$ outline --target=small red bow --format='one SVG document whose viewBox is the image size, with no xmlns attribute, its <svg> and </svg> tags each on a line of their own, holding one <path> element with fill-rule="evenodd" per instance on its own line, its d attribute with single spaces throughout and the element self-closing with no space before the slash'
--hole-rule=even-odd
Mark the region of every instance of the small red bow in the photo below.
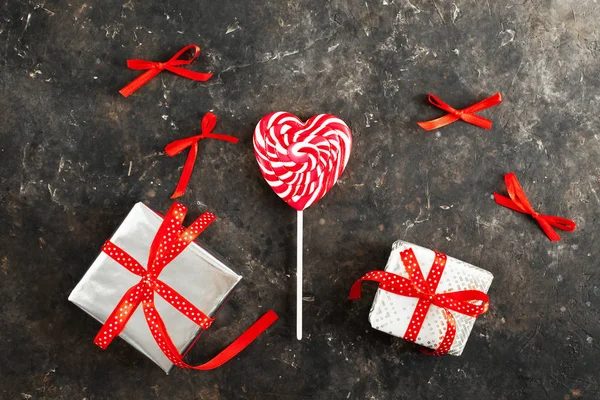
<svg viewBox="0 0 600 400">
<path fill-rule="evenodd" d="M 503 101 L 500 92 L 490 97 L 473 105 L 461 110 L 457 110 L 445 103 L 436 96 L 432 94 L 428 95 L 428 101 L 435 106 L 449 113 L 442 117 L 433 120 L 422 122 L 417 122 L 424 130 L 433 130 L 450 124 L 460 119 L 466 122 L 488 130 L 492 128 L 492 121 L 488 119 L 475 115 L 474 113 L 499 104 Z"/>
<path fill-rule="evenodd" d="M 351 289 L 349 299 L 353 300 L 361 297 L 361 285 L 363 281 L 374 281 L 379 283 L 379 289 L 395 294 L 419 299 L 403 338 L 414 343 L 417 339 L 431 305 L 439 307 L 446 322 L 446 331 L 438 347 L 432 351 L 422 351 L 427 354 L 439 356 L 449 353 L 456 335 L 456 321 L 450 310 L 474 318 L 485 313 L 489 307 L 489 300 L 486 294 L 478 290 L 469 290 L 440 293 L 435 293 L 446 266 L 447 257 L 444 253 L 435 252 L 435 258 L 426 280 L 412 248 L 400 252 L 401 259 L 409 278 L 385 271 L 376 270 L 368 273 L 354 283 Z"/>
<path fill-rule="evenodd" d="M 574 231 L 576 227 L 576 223 L 568 219 L 555 216 L 543 215 L 535 211 L 530 204 L 524 192 L 522 187 L 514 173 L 512 172 L 505 175 L 505 182 L 510 199 L 495 192 L 494 197 L 496 203 L 503 206 L 522 213 L 531 215 L 538 223 L 551 241 L 557 241 L 561 240 L 560 236 L 554 231 L 553 227 L 566 231 Z"/>
<path fill-rule="evenodd" d="M 129 96 L 165 69 L 171 72 L 189 79 L 200 81 L 206 81 L 214 74 L 210 73 L 204 73 L 191 71 L 178 66 L 191 64 L 198 56 L 200 52 L 199 46 L 192 44 L 183 48 L 165 63 L 142 60 L 137 59 L 127 60 L 127 64 L 128 68 L 136 70 L 148 70 L 138 77 L 121 90 L 120 93 L 125 97 Z M 179 60 L 178 58 L 190 49 L 194 49 L 194 54 L 190 60 Z"/>
<path fill-rule="evenodd" d="M 216 124 L 216 118 L 215 114 L 209 112 L 202 118 L 202 134 L 174 141 L 167 145 L 165 149 L 166 153 L 170 156 L 175 156 L 190 146 L 190 149 L 181 176 L 176 189 L 171 198 L 177 198 L 183 195 L 191 177 L 192 172 L 198 152 L 198 142 L 202 139 L 212 139 L 223 140 L 235 144 L 238 142 L 238 138 L 232 136 L 221 134 L 216 134 L 210 133 Z"/>
</svg>

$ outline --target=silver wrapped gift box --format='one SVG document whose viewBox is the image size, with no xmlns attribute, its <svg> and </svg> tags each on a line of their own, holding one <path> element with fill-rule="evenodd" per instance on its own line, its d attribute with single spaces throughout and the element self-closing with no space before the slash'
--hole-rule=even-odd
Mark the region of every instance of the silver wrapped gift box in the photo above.
<svg viewBox="0 0 600 400">
<path fill-rule="evenodd" d="M 216 256 L 201 245 L 193 242 L 167 266 L 160 275 L 160 279 L 192 303 L 209 317 L 213 317 L 240 280 L 241 276 L 235 273 Z M 140 278 L 129 271 L 104 253 L 100 254 L 69 296 L 69 300 L 103 324 L 117 305 L 126 291 L 139 282 Z M 148 258 L 150 247 L 162 221 L 161 217 L 142 203 L 137 203 L 127 216 L 110 240 L 139 262 L 145 269 Z M 150 331 L 141 307 L 138 307 L 119 336 L 153 361 L 168 373 L 173 365 L 160 349 Z M 201 328 L 159 296 L 154 296 L 156 308 L 164 321 L 170 337 L 181 354 L 199 335 Z"/>
<path fill-rule="evenodd" d="M 419 298 L 398 295 L 378 288 L 369 316 L 369 320 L 373 328 L 404 339 L 405 334 L 418 303 Z M 446 293 L 467 290 L 476 290 L 487 293 L 493 279 L 493 275 L 487 271 L 465 262 L 448 256 L 436 293 Z M 434 261 L 435 251 L 399 240 L 394 243 L 386 266 L 385 271 L 408 278 L 407 271 L 400 258 L 400 252 L 412 248 L 424 276 L 427 277 Z M 433 349 L 438 348 L 445 334 L 447 327 L 447 323 L 440 308 L 432 304 L 415 341 L 419 345 Z M 448 354 L 458 356 L 462 354 L 476 319 L 472 317 L 454 311 L 450 311 L 456 322 L 456 335 Z"/>
</svg>

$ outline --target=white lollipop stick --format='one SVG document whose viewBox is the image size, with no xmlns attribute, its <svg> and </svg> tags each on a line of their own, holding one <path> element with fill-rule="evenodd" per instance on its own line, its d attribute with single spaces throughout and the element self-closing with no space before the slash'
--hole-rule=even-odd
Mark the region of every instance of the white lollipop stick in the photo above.
<svg viewBox="0 0 600 400">
<path fill-rule="evenodd" d="M 296 331 L 297 339 L 300 340 L 302 339 L 302 302 L 303 292 L 302 288 L 303 280 L 303 271 L 302 267 L 303 263 L 303 250 L 302 252 L 303 244 L 303 211 L 297 211 L 297 289 L 297 320 Z"/>
</svg>

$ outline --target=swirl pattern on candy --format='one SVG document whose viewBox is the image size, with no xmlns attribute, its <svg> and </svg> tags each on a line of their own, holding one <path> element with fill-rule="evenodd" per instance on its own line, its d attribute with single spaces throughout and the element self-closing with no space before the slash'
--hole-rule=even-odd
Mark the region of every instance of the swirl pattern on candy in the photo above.
<svg viewBox="0 0 600 400">
<path fill-rule="evenodd" d="M 254 135 L 255 154 L 262 173 L 266 181 L 281 198 L 298 211 L 302 211 L 324 196 L 334 185 L 344 170 L 350 156 L 352 137 L 349 127 L 339 118 L 329 114 L 322 114 L 314 116 L 304 123 L 294 115 L 286 112 L 274 112 L 263 117 L 256 127 Z"/>
</svg>

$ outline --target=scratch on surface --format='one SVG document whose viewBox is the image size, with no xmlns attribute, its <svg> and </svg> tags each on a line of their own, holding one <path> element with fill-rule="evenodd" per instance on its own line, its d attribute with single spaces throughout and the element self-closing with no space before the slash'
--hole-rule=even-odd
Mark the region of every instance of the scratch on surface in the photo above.
<svg viewBox="0 0 600 400">
<path fill-rule="evenodd" d="M 87 3 L 85 3 L 75 12 L 74 19 L 77 20 L 78 20 L 79 17 L 85 9 L 87 7 L 88 7 Z"/>
<path fill-rule="evenodd" d="M 55 14 L 54 12 L 45 7 L 45 1 L 44 3 L 35 5 L 33 9 L 35 10 L 37 9 L 41 9 L 48 13 L 50 16 L 54 16 Z"/>
<path fill-rule="evenodd" d="M 445 19 L 440 9 L 434 0 L 432 0 L 432 4 L 433 2 L 435 9 L 436 7 L 437 12 L 439 15 L 441 19 L 443 24 L 447 24 L 446 23 Z"/>
<path fill-rule="evenodd" d="M 524 345 L 517 353 L 517 355 L 521 354 L 524 350 L 530 343 L 533 339 L 539 332 L 540 327 L 541 323 L 539 321 L 538 323 L 535 330 L 535 331 L 529 338 Z"/>
<path fill-rule="evenodd" d="M 426 175 L 426 183 L 425 194 L 427 201 L 427 208 L 429 211 L 430 207 L 430 198 L 429 183 L 427 173 Z"/>
<path fill-rule="evenodd" d="M 460 13 L 460 9 L 459 8 L 456 4 L 457 3 L 453 3 L 453 7 L 454 7 L 452 15 L 452 22 L 455 23 L 455 22 L 458 17 Z"/>
<path fill-rule="evenodd" d="M 493 231 L 496 227 L 497 228 L 503 229 L 502 225 L 498 224 L 496 220 L 494 219 L 490 222 L 483 221 L 480 216 L 476 216 L 476 223 L 479 227 L 479 225 L 483 225 L 484 227 L 491 228 Z"/>
<path fill-rule="evenodd" d="M 164 103 L 166 108 L 169 108 L 169 103 L 168 96 L 170 93 L 165 84 L 162 75 L 161 76 L 161 84 L 163 91 L 163 98 L 165 101 Z"/>
<path fill-rule="evenodd" d="M 5 47 L 4 58 L 6 62 L 8 60 L 7 55 L 8 57 L 8 49 L 10 41 L 10 30 L 7 30 L 7 35 Z"/>
<path fill-rule="evenodd" d="M 505 92 L 505 93 L 509 93 L 513 86 L 516 81 L 518 74 L 519 73 L 523 63 L 523 56 L 520 61 L 517 69 L 514 75 L 513 76 L 511 83 L 509 87 Z"/>
<path fill-rule="evenodd" d="M 70 118 L 71 116 L 71 122 L 70 120 L 69 125 L 76 126 L 74 127 L 79 127 L 78 123 L 74 116 L 74 110 L 71 110 L 69 114 Z"/>
<path fill-rule="evenodd" d="M 412 4 L 410 0 L 406 0 L 407 4 L 412 8 L 415 14 L 417 14 L 421 12 L 422 10 L 413 4 Z"/>
<path fill-rule="evenodd" d="M 26 143 L 23 149 L 22 166 L 23 170 L 27 169 L 26 168 L 26 165 L 27 151 L 30 144 L 28 143 Z"/>
<path fill-rule="evenodd" d="M 501 43 L 500 47 L 504 47 L 510 43 L 514 42 L 515 34 L 517 33 L 513 30 L 511 29 L 507 29 L 499 33 L 499 36 L 501 36 Z"/>
<path fill-rule="evenodd" d="M 573 390 L 570 387 L 561 382 L 555 377 L 552 374 L 548 373 L 548 377 L 549 376 L 552 378 L 558 383 L 564 387 L 569 390 L 570 393 Z"/>
<path fill-rule="evenodd" d="M 584 76 L 582 71 L 580 78 L 580 82 L 582 87 L 582 103 L 584 103 L 585 99 L 585 89 Z"/>
<path fill-rule="evenodd" d="M 312 47 L 317 43 L 322 41 L 331 39 L 337 31 L 332 34 L 327 36 L 323 36 L 318 38 L 314 40 L 309 40 L 308 44 L 304 47 L 300 49 L 293 50 L 289 50 L 282 52 L 278 52 L 274 55 L 271 53 L 267 53 L 265 59 L 257 61 L 254 62 L 230 66 L 222 70 L 219 74 L 230 71 L 235 70 L 246 68 L 256 65 L 268 63 L 272 61 L 279 60 L 289 56 L 295 55 L 308 50 Z"/>
<path fill-rule="evenodd" d="M 25 32 L 30 25 L 31 15 L 31 13 L 28 13 L 25 26 L 23 32 Z"/>
<path fill-rule="evenodd" d="M 130 194 L 137 185 L 140 182 L 144 180 L 149 171 L 150 171 L 155 167 L 158 162 L 158 160 L 154 160 L 149 167 L 144 170 L 144 172 L 137 181 L 131 188 L 128 193 Z"/>
<path fill-rule="evenodd" d="M 47 186 L 48 189 L 52 200 L 54 201 L 55 196 L 56 194 L 57 188 L 55 188 L 53 189 L 49 183 Z"/>
<path fill-rule="evenodd" d="M 598 203 L 599 205 L 600 203 L 600 199 L 597 193 L 592 186 L 591 182 L 590 184 L 589 182 L 590 189 L 592 192 L 595 198 Z"/>
<path fill-rule="evenodd" d="M 330 52 L 334 51 L 339 45 L 341 43 L 338 43 L 332 46 L 328 47 L 328 50 L 326 51 Z"/>
<path fill-rule="evenodd" d="M 592 337 L 591 333 L 575 320 L 570 310 L 567 310 L 568 313 L 574 325 L 576 326 L 585 333 L 588 337 Z"/>
<path fill-rule="evenodd" d="M 295 369 L 299 368 L 298 367 L 298 365 L 293 362 L 288 361 L 281 358 L 272 358 L 272 360 L 277 361 L 281 361 L 281 362 L 290 366 Z"/>
<path fill-rule="evenodd" d="M 129 162 L 129 167 L 127 176 L 131 176 L 132 166 L 132 161 Z"/>
<path fill-rule="evenodd" d="M 236 20 L 234 24 L 229 26 L 228 27 L 226 31 L 226 35 L 234 32 L 238 30 L 242 29 L 237 20 Z"/>
</svg>

